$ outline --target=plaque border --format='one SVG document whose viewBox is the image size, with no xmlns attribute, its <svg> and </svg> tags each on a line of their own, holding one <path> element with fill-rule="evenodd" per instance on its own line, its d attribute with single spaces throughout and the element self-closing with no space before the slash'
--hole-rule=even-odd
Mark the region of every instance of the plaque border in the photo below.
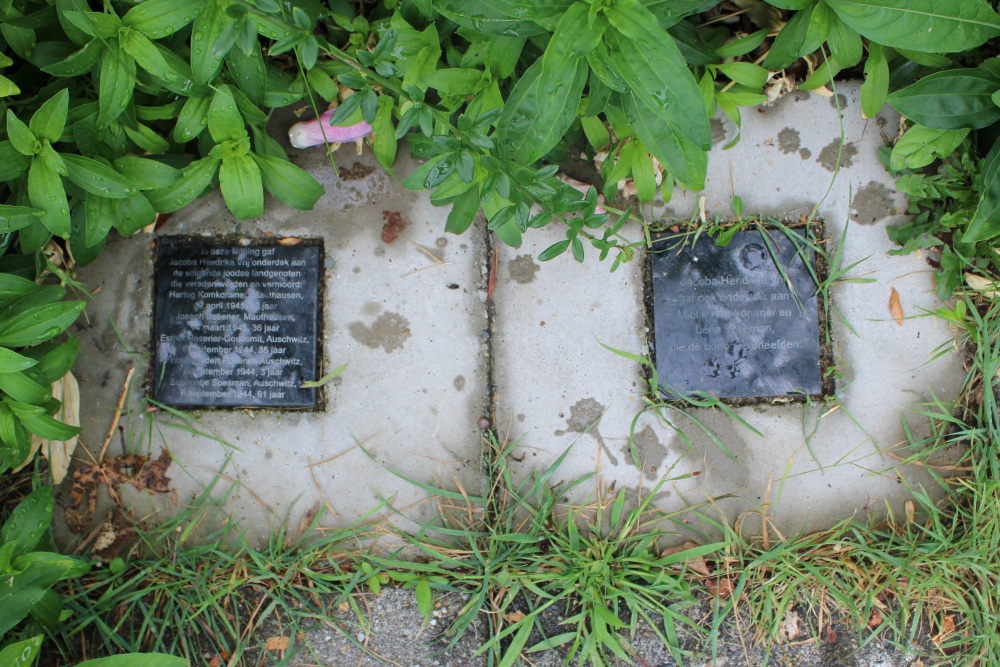
<svg viewBox="0 0 1000 667">
<path fill-rule="evenodd" d="M 821 393 L 808 395 L 802 394 L 771 396 L 717 398 L 720 403 L 733 407 L 737 407 L 791 402 L 800 404 L 834 397 L 836 393 L 836 373 L 830 371 L 836 366 L 833 352 L 834 342 L 828 312 L 832 305 L 832 295 L 829 289 L 817 295 L 817 307 Z M 646 344 L 651 366 L 643 365 L 641 373 L 648 387 L 656 367 L 655 314 L 652 261 L 654 252 L 647 246 L 642 266 L 643 305 L 645 310 Z M 763 216 L 749 216 L 741 221 L 729 221 L 729 224 L 744 224 L 742 231 L 751 231 L 755 229 L 774 230 L 781 226 L 795 230 L 803 230 L 817 246 L 824 247 L 830 242 L 825 233 L 825 222 L 818 217 L 811 220 L 781 221 L 779 226 L 774 218 Z M 682 223 L 682 228 L 675 232 L 665 227 L 654 227 L 651 231 L 652 245 L 665 238 L 678 238 L 695 234 L 700 228 L 699 223 Z M 683 407 L 695 407 L 687 399 L 667 394 L 661 390 L 654 396 L 648 388 L 646 394 L 659 404 Z M 825 253 L 814 252 L 814 262 L 816 274 L 821 283 L 830 275 Z M 748 219 L 754 224 L 746 225 Z"/>
<path fill-rule="evenodd" d="M 147 400 L 156 401 L 154 392 L 156 368 L 156 327 L 157 279 L 156 270 L 161 243 L 168 239 L 172 242 L 197 244 L 207 246 L 281 246 L 284 237 L 249 237 L 241 235 L 214 234 L 209 236 L 202 236 L 190 234 L 163 234 L 153 239 L 150 265 L 152 276 L 150 292 L 149 361 L 144 380 L 143 393 Z M 294 246 L 315 246 L 319 248 L 317 284 L 316 369 L 316 379 L 323 378 L 324 356 L 324 340 L 326 279 L 325 246 L 323 237 L 294 237 L 298 239 Z M 315 404 L 307 406 L 214 405 L 169 405 L 169 407 L 187 412 L 219 411 L 228 412 L 245 410 L 275 412 L 325 412 L 327 406 L 326 385 L 315 388 Z"/>
</svg>

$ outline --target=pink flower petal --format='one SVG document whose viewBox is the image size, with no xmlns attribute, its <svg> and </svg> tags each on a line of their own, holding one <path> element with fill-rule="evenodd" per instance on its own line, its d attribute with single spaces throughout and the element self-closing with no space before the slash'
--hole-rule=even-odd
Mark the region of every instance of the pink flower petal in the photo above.
<svg viewBox="0 0 1000 667">
<path fill-rule="evenodd" d="M 336 110 L 331 108 L 316 119 L 296 123 L 289 130 L 289 141 L 294 148 L 307 148 L 328 143 L 347 143 L 363 138 L 372 132 L 372 128 L 367 122 L 362 122 L 348 126 L 329 126 L 330 119 Z"/>
</svg>

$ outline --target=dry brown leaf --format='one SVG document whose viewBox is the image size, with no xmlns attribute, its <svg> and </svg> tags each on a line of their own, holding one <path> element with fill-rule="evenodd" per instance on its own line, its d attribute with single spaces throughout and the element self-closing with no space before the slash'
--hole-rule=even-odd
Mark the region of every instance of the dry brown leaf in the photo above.
<svg viewBox="0 0 1000 667">
<path fill-rule="evenodd" d="M 300 244 L 302 241 L 302 239 L 297 237 L 286 237 L 279 239 L 278 243 L 282 246 L 294 246 Z"/>
<path fill-rule="evenodd" d="M 941 620 L 939 632 L 931 638 L 934 643 L 939 645 L 946 640 L 949 636 L 955 632 L 956 628 L 953 614 L 947 614 Z"/>
<path fill-rule="evenodd" d="M 267 639 L 265 645 L 265 650 L 272 651 L 283 651 L 287 649 L 290 643 L 290 638 L 285 636 L 275 636 Z"/>
<path fill-rule="evenodd" d="M 915 515 L 915 506 L 912 500 L 907 500 L 904 504 L 904 509 L 907 523 L 911 525 L 914 521 Z"/>
<path fill-rule="evenodd" d="M 712 595 L 724 599 L 731 597 L 734 591 L 734 587 L 733 580 L 729 577 L 720 577 L 714 582 L 707 584 L 707 590 Z M 745 599 L 745 596 L 741 594 L 741 600 Z"/>
<path fill-rule="evenodd" d="M 895 288 L 891 289 L 889 304 L 889 310 L 897 325 L 902 326 L 904 321 L 904 313 L 901 304 L 899 294 Z"/>
<path fill-rule="evenodd" d="M 799 623 L 800 619 L 797 613 L 793 611 L 788 611 L 779 626 L 779 633 L 791 642 L 800 635 Z"/>
<path fill-rule="evenodd" d="M 505 619 L 510 623 L 516 623 L 524 619 L 526 616 L 522 611 L 518 610 L 504 615 Z"/>
<path fill-rule="evenodd" d="M 882 624 L 883 620 L 882 616 L 881 616 L 877 610 L 873 610 L 869 618 L 868 623 L 869 628 L 875 628 Z"/>
<path fill-rule="evenodd" d="M 673 569 L 681 569 L 686 567 L 704 576 L 710 576 L 711 572 L 706 562 L 703 557 L 699 557 L 675 564 Z M 661 558 L 684 552 L 695 548 L 699 545 L 689 541 L 677 546 L 667 548 L 661 551 Z"/>
<path fill-rule="evenodd" d="M 384 210 L 383 215 L 386 221 L 381 233 L 381 238 L 384 243 L 390 244 L 396 240 L 405 229 L 407 224 L 406 221 L 399 212 Z"/>
</svg>

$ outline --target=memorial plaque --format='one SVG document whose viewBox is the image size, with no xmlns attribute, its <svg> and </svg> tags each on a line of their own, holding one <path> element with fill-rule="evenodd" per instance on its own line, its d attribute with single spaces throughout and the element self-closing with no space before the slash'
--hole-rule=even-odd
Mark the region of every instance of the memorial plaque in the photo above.
<svg viewBox="0 0 1000 667">
<path fill-rule="evenodd" d="M 290 247 L 272 243 L 214 243 L 203 240 L 164 238 L 159 243 L 156 263 L 153 394 L 157 401 L 179 407 L 313 407 L 317 401 L 316 389 L 301 389 L 302 382 L 317 379 L 318 353 L 319 291 L 322 247 L 317 243 L 304 242 Z"/>
<path fill-rule="evenodd" d="M 712 238 L 701 236 L 696 242 L 681 249 L 667 249 L 665 239 L 658 241 L 652 259 L 653 311 L 656 367 L 668 396 L 678 398 L 700 390 L 724 399 L 738 399 L 817 395 L 823 392 L 820 358 L 820 330 L 816 289 L 811 270 L 815 260 L 812 249 L 799 251 L 794 243 L 779 230 L 737 232 L 726 247 L 717 246 Z M 761 234 L 767 233 L 770 245 Z"/>
</svg>

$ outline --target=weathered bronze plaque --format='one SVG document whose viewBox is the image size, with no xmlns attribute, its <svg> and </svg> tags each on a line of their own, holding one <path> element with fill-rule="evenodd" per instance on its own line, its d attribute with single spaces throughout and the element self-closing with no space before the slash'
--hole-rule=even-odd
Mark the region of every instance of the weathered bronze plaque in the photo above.
<svg viewBox="0 0 1000 667">
<path fill-rule="evenodd" d="M 704 391 L 724 399 L 735 399 L 819 395 L 823 392 L 820 357 L 820 330 L 813 250 L 797 246 L 779 230 L 737 232 L 727 246 L 721 247 L 706 235 L 682 249 L 665 249 L 662 240 L 652 260 L 653 311 L 656 367 L 669 397 L 683 397 L 695 391 Z"/>
<path fill-rule="evenodd" d="M 300 387 L 304 381 L 316 380 L 319 367 L 318 351 L 319 291 L 323 249 L 319 243 L 304 242 L 291 246 L 259 242 L 245 243 L 169 238 L 160 239 L 156 263 L 155 282 L 153 397 L 162 403 L 183 407 L 273 407 L 296 408 L 316 406 L 317 389 Z"/>
</svg>

